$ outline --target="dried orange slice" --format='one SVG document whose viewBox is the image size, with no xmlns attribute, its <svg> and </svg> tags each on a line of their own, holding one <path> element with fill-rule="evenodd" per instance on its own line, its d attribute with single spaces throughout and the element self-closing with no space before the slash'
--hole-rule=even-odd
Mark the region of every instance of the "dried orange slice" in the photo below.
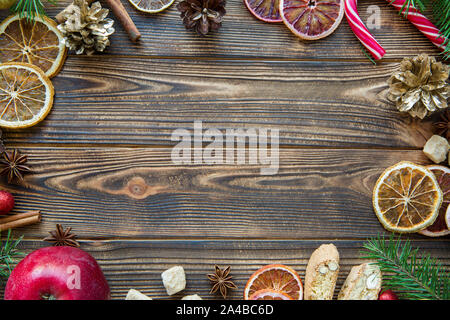
<svg viewBox="0 0 450 320">
<path fill-rule="evenodd" d="M 0 63 L 13 62 L 24 62 L 32 64 L 43 70 L 46 75 L 50 78 L 56 75 L 62 67 L 66 58 L 67 50 L 63 41 L 63 36 L 57 28 L 57 24 L 52 20 L 46 17 L 36 17 L 34 22 L 29 21 L 25 18 L 21 19 L 18 14 L 7 17 L 0 25 Z"/>
<path fill-rule="evenodd" d="M 443 193 L 443 201 L 439 210 L 439 214 L 434 223 L 425 229 L 419 231 L 420 234 L 431 237 L 437 237 L 442 236 L 449 235 L 450 233 L 446 220 L 446 214 L 448 210 L 450 202 L 450 168 L 444 166 L 436 165 L 431 165 L 426 168 L 433 172 Z"/>
<path fill-rule="evenodd" d="M 385 170 L 376 183 L 373 193 L 373 206 L 378 219 L 387 230 L 403 233 L 410 232 L 416 232 L 429 226 L 434 223 L 439 213 L 439 209 L 443 199 L 443 194 L 436 178 L 432 172 L 426 168 L 406 161 L 403 161 Z"/>
<path fill-rule="evenodd" d="M 279 10 L 280 6 L 279 4 L 279 0 L 243 0 L 246 6 L 252 15 L 261 20 L 267 22 L 274 23 L 282 21 Z"/>
<path fill-rule="evenodd" d="M 323 38 L 334 32 L 341 22 L 344 14 L 344 0 L 280 0 L 280 13 L 283 21 L 290 30 L 299 37 L 305 40 L 315 40 Z"/>
<path fill-rule="evenodd" d="M 258 291 L 268 289 L 286 294 L 295 300 L 303 300 L 303 286 L 300 278 L 296 271 L 287 266 L 279 264 L 271 264 L 263 267 L 256 271 L 249 279 L 244 290 L 244 299 L 249 300 L 251 296 Z"/>
<path fill-rule="evenodd" d="M 129 0 L 129 1 L 137 10 L 148 13 L 157 13 L 163 11 L 169 7 L 173 4 L 175 0 Z"/>
<path fill-rule="evenodd" d="M 249 298 L 249 300 L 293 300 L 293 298 L 286 294 L 282 292 L 277 291 L 270 289 L 264 289 L 254 292 Z"/>
<path fill-rule="evenodd" d="M 40 69 L 33 65 L 26 63 L 6 63 L 0 65 L 0 127 L 3 127 L 16 129 L 29 127 L 38 123 L 44 119 L 51 110 L 53 103 L 54 89 L 52 84 L 48 77 Z"/>
</svg>

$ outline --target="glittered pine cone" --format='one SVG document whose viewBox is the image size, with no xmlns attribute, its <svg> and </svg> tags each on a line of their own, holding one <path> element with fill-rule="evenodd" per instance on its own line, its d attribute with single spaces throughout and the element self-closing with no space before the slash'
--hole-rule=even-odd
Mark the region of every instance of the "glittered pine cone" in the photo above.
<svg viewBox="0 0 450 320">
<path fill-rule="evenodd" d="M 110 10 L 102 8 L 100 2 L 95 2 L 89 7 L 88 3 L 84 0 L 74 0 L 74 2 L 65 9 L 61 14 L 63 22 L 58 25 L 58 29 L 63 33 L 66 46 L 78 54 L 85 54 L 90 55 L 97 51 L 102 53 L 110 43 L 109 36 L 116 31 L 112 28 L 114 21 L 106 17 Z"/>
<path fill-rule="evenodd" d="M 448 108 L 447 100 L 450 95 L 450 88 L 447 82 L 449 75 L 450 67 L 440 62 L 436 62 L 435 58 L 424 54 L 412 58 L 404 58 L 398 71 L 394 72 L 388 81 L 389 87 L 388 99 L 396 103 L 398 110 L 402 112 L 407 112 L 413 117 L 417 117 L 421 119 L 437 111 Z"/>
<path fill-rule="evenodd" d="M 180 15 L 187 30 L 188 29 L 193 29 L 200 35 L 204 36 L 212 31 L 216 31 L 221 27 L 223 18 L 226 13 L 225 6 L 227 1 L 223 0 L 184 0 L 177 5 L 177 9 L 182 13 Z"/>
</svg>

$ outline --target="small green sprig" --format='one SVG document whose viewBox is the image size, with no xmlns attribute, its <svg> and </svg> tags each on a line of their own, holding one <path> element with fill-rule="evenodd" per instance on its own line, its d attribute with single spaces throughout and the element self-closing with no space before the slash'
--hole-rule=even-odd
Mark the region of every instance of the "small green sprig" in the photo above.
<svg viewBox="0 0 450 320">
<path fill-rule="evenodd" d="M 383 274 L 383 286 L 392 290 L 398 294 L 400 298 L 407 299 L 446 300 L 450 299 L 450 277 L 447 269 L 443 267 L 441 263 L 428 255 L 424 255 L 418 256 L 418 249 L 413 249 L 409 240 L 401 241 L 400 236 L 396 240 L 393 235 L 388 240 L 383 236 L 369 239 L 364 245 L 363 258 L 373 260 L 380 268 Z"/>
<path fill-rule="evenodd" d="M 43 2 L 40 0 L 18 0 L 15 4 L 11 9 L 12 13 L 18 13 L 21 18 L 26 18 L 30 21 L 34 21 L 37 16 L 41 17 L 42 16 L 47 16 L 44 6 Z M 46 0 L 52 4 L 56 4 L 56 0 Z"/>
<path fill-rule="evenodd" d="M 0 241 L 1 248 L 0 251 L 0 279 L 6 282 L 12 270 L 11 266 L 14 262 L 15 258 L 25 255 L 23 253 L 18 251 L 17 247 L 22 240 L 23 236 L 20 237 L 15 241 L 11 239 L 11 228 L 8 231 L 7 239 L 3 242 Z"/>
</svg>

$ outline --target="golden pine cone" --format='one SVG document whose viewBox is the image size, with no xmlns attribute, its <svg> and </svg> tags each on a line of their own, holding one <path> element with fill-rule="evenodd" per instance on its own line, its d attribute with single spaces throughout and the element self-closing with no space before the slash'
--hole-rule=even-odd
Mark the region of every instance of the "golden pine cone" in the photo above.
<svg viewBox="0 0 450 320">
<path fill-rule="evenodd" d="M 435 58 L 424 54 L 411 58 L 404 58 L 400 65 L 400 69 L 392 74 L 388 81 L 389 87 L 388 99 L 395 103 L 400 112 L 407 112 L 413 117 L 417 117 L 421 119 L 437 111 L 448 108 L 447 100 L 450 95 L 450 88 L 447 82 L 449 77 L 450 67 L 440 62 L 436 62 Z"/>
</svg>

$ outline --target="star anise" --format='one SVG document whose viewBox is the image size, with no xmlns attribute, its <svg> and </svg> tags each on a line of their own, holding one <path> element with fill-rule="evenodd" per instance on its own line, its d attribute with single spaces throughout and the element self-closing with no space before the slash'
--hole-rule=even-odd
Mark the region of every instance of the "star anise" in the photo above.
<svg viewBox="0 0 450 320">
<path fill-rule="evenodd" d="M 54 247 L 55 246 L 66 246 L 79 247 L 80 245 L 78 241 L 76 239 L 76 235 L 70 232 L 72 227 L 68 227 L 65 231 L 61 224 L 56 224 L 56 230 L 54 231 L 50 231 L 50 236 L 47 237 L 42 240 L 47 241 L 53 242 Z"/>
<path fill-rule="evenodd" d="M 187 29 L 195 29 L 198 34 L 204 36 L 211 31 L 217 31 L 221 26 L 223 17 L 226 13 L 225 7 L 226 3 L 226 0 L 184 0 L 177 5 L 177 9 L 181 12 L 181 17 L 186 28 Z"/>
<path fill-rule="evenodd" d="M 433 124 L 435 128 L 437 134 L 442 136 L 449 140 L 450 140 L 450 109 L 446 109 L 445 111 L 440 114 L 440 121 L 436 122 Z"/>
<path fill-rule="evenodd" d="M 222 270 L 216 264 L 215 267 L 215 273 L 207 275 L 208 279 L 212 282 L 213 285 L 211 290 L 210 293 L 215 293 L 219 290 L 224 299 L 226 298 L 228 288 L 229 289 L 237 289 L 237 286 L 231 281 L 232 277 L 230 275 L 229 277 L 230 270 L 230 266 L 229 266 Z"/>
<path fill-rule="evenodd" d="M 26 165 L 27 159 L 27 155 L 21 155 L 18 150 L 15 149 L 11 152 L 3 152 L 3 157 L 0 161 L 0 175 L 6 175 L 9 183 L 11 183 L 16 180 L 21 181 L 23 180 L 23 174 L 26 173 L 31 172 L 31 169 Z"/>
</svg>

